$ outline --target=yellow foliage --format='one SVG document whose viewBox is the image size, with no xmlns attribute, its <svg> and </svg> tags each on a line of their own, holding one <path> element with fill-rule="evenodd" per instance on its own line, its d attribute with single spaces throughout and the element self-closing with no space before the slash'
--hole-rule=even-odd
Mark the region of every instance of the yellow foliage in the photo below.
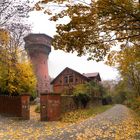
<svg viewBox="0 0 140 140">
<path fill-rule="evenodd" d="M 78 56 L 87 55 L 88 60 L 94 59 L 92 60 L 100 61 L 104 60 L 108 54 L 113 48 L 115 45 L 119 50 L 119 43 L 123 44 L 127 49 L 127 43 L 130 42 L 134 44 L 139 44 L 139 40 L 140 36 L 139 31 L 139 20 L 140 15 L 139 8 L 140 4 L 139 1 L 129 0 L 92 0 L 87 2 L 86 0 L 76 0 L 76 2 L 67 1 L 67 4 L 65 5 L 65 0 L 50 0 L 53 2 L 58 4 L 61 2 L 66 6 L 61 12 L 56 12 L 49 7 L 46 7 L 45 4 L 51 1 L 49 0 L 41 0 L 35 4 L 36 11 L 37 10 L 43 11 L 44 13 L 51 14 L 47 11 L 51 11 L 52 16 L 51 16 L 50 20 L 54 21 L 58 21 L 60 19 L 64 17 L 68 17 L 72 20 L 65 24 L 57 24 L 57 33 L 54 37 L 52 42 L 55 49 L 60 49 L 67 52 L 75 52 L 76 50 Z"/>
<path fill-rule="evenodd" d="M 15 94 L 19 94 L 26 93 L 33 94 L 31 93 L 35 92 L 36 86 L 36 78 L 34 74 L 32 69 L 32 65 L 28 62 L 24 62 L 22 63 L 18 63 L 13 67 L 14 66 L 8 67 L 1 65 L 0 66 L 1 71 L 0 72 L 0 82 L 1 88 L 3 92 L 6 92 L 12 95 Z"/>
<path fill-rule="evenodd" d="M 12 95 L 15 94 L 20 94 L 24 92 L 27 92 L 31 94 L 36 91 L 36 78 L 33 72 L 32 67 L 32 66 L 28 60 L 25 60 L 21 62 L 22 58 L 21 57 L 21 51 L 23 54 L 23 51 L 20 46 L 19 47 L 17 43 L 14 39 L 12 43 L 10 43 L 9 44 L 9 39 L 10 41 L 11 42 L 13 38 L 11 38 L 7 31 L 4 29 L 0 29 L 0 46 L 1 44 L 0 53 L 0 87 L 3 93 L 7 93 Z"/>
<path fill-rule="evenodd" d="M 87 110 L 84 110 L 80 109 L 82 110 L 79 109 L 78 111 L 74 111 L 65 113 L 62 118 L 61 121 L 67 123 L 74 123 L 79 122 L 83 120 L 88 118 L 90 115 L 89 115 Z"/>
<path fill-rule="evenodd" d="M 128 87 L 131 88 L 134 92 L 136 96 L 139 96 L 140 94 L 140 85 L 139 87 L 140 83 L 140 46 L 138 45 L 132 45 L 134 46 L 130 46 L 126 48 L 122 48 L 122 50 L 118 51 L 112 51 L 108 57 L 108 62 L 106 63 L 112 66 L 115 66 L 118 70 L 120 72 L 121 76 L 123 79 L 126 84 L 127 82 L 127 85 L 131 85 L 130 84 L 132 85 Z M 122 45 L 121 47 L 123 47 Z"/>
<path fill-rule="evenodd" d="M 19 82 L 20 87 L 22 87 L 21 90 L 21 92 L 33 92 L 36 88 L 36 78 L 33 71 L 32 66 L 30 62 L 27 62 L 23 63 L 19 63 L 18 65 L 19 75 L 20 73 L 19 77 L 20 75 Z"/>
<path fill-rule="evenodd" d="M 0 44 L 3 44 L 1 45 L 6 44 L 7 44 L 9 40 L 9 35 L 8 31 L 7 31 L 4 29 L 0 29 Z"/>
</svg>

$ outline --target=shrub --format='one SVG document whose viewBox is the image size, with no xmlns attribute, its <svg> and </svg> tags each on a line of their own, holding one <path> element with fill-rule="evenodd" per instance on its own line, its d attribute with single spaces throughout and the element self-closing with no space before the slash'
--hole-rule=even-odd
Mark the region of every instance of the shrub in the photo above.
<svg viewBox="0 0 140 140">
<path fill-rule="evenodd" d="M 77 107 L 78 110 L 80 102 L 80 101 L 77 95 L 75 95 L 74 94 L 73 99 Z"/>
<path fill-rule="evenodd" d="M 37 93 L 35 91 L 31 93 L 30 97 L 30 101 L 34 101 L 36 99 L 37 95 Z"/>
<path fill-rule="evenodd" d="M 90 100 L 90 96 L 87 94 L 79 94 L 79 97 L 82 104 L 85 109 L 87 105 L 87 104 Z"/>
<path fill-rule="evenodd" d="M 102 103 L 103 105 L 107 105 L 112 104 L 112 97 L 110 95 L 106 95 L 108 96 L 102 98 Z"/>
<path fill-rule="evenodd" d="M 73 96 L 75 102 L 78 108 L 79 106 L 80 102 L 85 109 L 87 105 L 87 104 L 90 100 L 90 96 L 88 94 L 84 93 L 79 93 Z"/>
<path fill-rule="evenodd" d="M 126 105 L 131 108 L 135 111 L 140 114 L 140 97 L 136 98 L 130 99 L 125 102 Z"/>
<path fill-rule="evenodd" d="M 136 98 L 132 100 L 131 107 L 133 109 L 140 112 L 140 97 L 138 98 Z"/>
</svg>

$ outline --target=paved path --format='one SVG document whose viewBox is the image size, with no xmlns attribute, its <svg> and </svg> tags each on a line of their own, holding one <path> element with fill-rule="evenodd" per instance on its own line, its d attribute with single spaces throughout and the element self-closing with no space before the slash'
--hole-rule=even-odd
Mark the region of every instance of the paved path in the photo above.
<svg viewBox="0 0 140 140">
<path fill-rule="evenodd" d="M 40 122 L 37 118 L 25 121 L 19 120 L 15 118 L 11 118 L 5 117 L 0 116 L 0 140 L 140 140 L 140 123 L 135 116 L 136 115 L 132 112 L 126 107 L 122 105 L 115 105 L 114 107 L 110 109 L 105 112 L 100 114 L 95 117 L 92 117 L 84 121 L 79 124 L 76 124 L 68 126 L 63 125 L 61 122 Z"/>
<path fill-rule="evenodd" d="M 77 125 L 77 124 L 70 126 L 66 128 L 62 131 L 54 133 L 54 135 L 52 136 L 46 137 L 47 140 L 124 140 L 140 140 L 140 124 L 134 117 L 128 108 L 122 105 L 115 105 L 114 107 L 101 114 L 100 114 L 93 118 L 91 118 Z"/>
</svg>

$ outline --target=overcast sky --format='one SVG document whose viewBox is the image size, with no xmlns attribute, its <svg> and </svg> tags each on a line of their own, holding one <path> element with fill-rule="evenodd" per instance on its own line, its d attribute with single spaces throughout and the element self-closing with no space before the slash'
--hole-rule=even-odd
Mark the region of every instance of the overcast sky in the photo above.
<svg viewBox="0 0 140 140">
<path fill-rule="evenodd" d="M 102 79 L 103 80 L 107 80 L 116 79 L 118 76 L 118 74 L 116 70 L 106 65 L 102 62 L 96 63 L 98 62 L 91 61 L 87 61 L 87 60 L 86 56 L 80 57 L 76 56 L 76 53 L 72 54 L 70 53 L 66 53 L 62 51 L 58 50 L 54 50 L 52 46 L 52 52 L 50 53 L 48 62 L 49 68 L 49 75 L 54 78 L 66 67 L 72 68 L 73 69 L 81 73 L 86 73 L 99 72 Z M 32 27 L 32 33 L 44 33 L 52 37 L 55 33 L 56 29 L 55 28 L 56 24 L 54 22 L 50 22 L 47 17 L 47 15 L 45 15 L 40 12 L 31 12 L 30 15 L 29 22 L 31 23 Z M 64 20 L 63 22 L 65 22 Z"/>
</svg>

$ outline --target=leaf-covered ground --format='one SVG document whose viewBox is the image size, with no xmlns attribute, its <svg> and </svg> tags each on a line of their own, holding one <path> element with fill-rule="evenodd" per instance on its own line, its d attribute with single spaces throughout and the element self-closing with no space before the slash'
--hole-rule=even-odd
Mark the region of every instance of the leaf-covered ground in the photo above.
<svg viewBox="0 0 140 140">
<path fill-rule="evenodd" d="M 121 105 L 117 105 L 103 113 L 85 120 L 80 123 L 72 124 L 61 122 L 41 122 L 39 121 L 39 117 L 36 113 L 32 112 L 31 120 L 23 121 L 24 120 L 19 120 L 16 118 L 11 118 L 0 116 L 0 140 L 49 140 L 53 139 L 58 140 L 107 140 L 140 140 L 140 122 L 133 112 L 132 112 L 126 107 Z"/>
<path fill-rule="evenodd" d="M 52 136 L 45 137 L 50 140 L 94 140 L 140 140 L 140 122 L 139 118 L 137 118 L 136 114 L 130 110 L 126 107 L 122 105 L 115 105 L 115 106 L 103 113 L 98 115 L 97 116 L 92 118 L 92 117 L 83 122 L 79 123 L 81 124 L 76 124 L 63 129 L 63 132 L 61 133 L 57 133 Z"/>
<path fill-rule="evenodd" d="M 107 105 L 105 106 L 97 106 L 92 108 L 86 109 L 81 109 L 69 112 L 67 112 L 63 114 L 62 114 L 61 118 L 61 122 L 68 123 L 78 123 L 90 117 L 93 117 L 100 113 L 101 113 L 112 107 L 112 105 Z"/>
</svg>

